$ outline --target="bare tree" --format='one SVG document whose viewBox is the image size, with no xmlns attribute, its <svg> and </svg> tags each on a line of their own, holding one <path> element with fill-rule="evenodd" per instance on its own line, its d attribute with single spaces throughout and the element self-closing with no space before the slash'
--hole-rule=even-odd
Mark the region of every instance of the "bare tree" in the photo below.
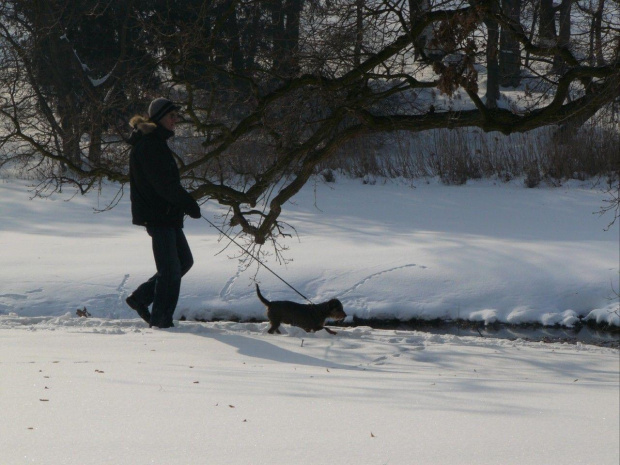
<svg viewBox="0 0 620 465">
<path fill-rule="evenodd" d="M 126 146 L 121 142 L 128 129 L 118 123 L 157 94 L 166 93 L 184 104 L 186 119 L 180 171 L 197 199 L 213 199 L 231 210 L 226 223 L 260 245 L 286 232 L 279 218 L 283 207 L 303 187 L 323 161 L 335 156 L 347 143 L 364 136 L 399 131 L 417 132 L 438 128 L 477 127 L 506 134 L 588 118 L 619 97 L 620 66 L 616 4 L 604 4 L 601 25 L 602 60 L 592 66 L 586 54 L 575 53 L 572 47 L 589 47 L 589 35 L 570 35 L 571 48 L 558 44 L 553 6 L 549 0 L 541 0 L 539 25 L 502 10 L 497 0 L 482 0 L 460 3 L 401 0 L 303 0 L 238 0 L 174 2 L 174 9 L 166 9 L 169 2 L 91 1 L 89 10 L 101 15 L 110 8 L 123 8 L 123 21 L 109 22 L 119 50 L 102 74 L 94 75 L 86 69 L 86 32 L 64 15 L 51 16 L 44 3 L 7 0 L 0 6 L 1 78 L 5 89 L 0 106 L 4 145 L 18 143 L 18 152 L 33 155 L 32 160 L 55 160 L 66 165 L 61 181 L 78 183 L 84 190 L 101 177 L 126 182 Z M 497 108 L 495 96 L 482 101 L 480 69 L 497 58 L 487 40 L 495 24 L 516 45 L 514 55 L 529 54 L 527 87 L 511 105 Z M 53 45 L 66 67 L 51 89 L 37 69 L 50 71 L 55 62 L 40 61 L 34 51 Z M 34 18 L 17 8 L 27 3 L 36 6 Z M 562 58 L 563 74 L 553 74 L 554 57 Z M 82 1 L 56 0 L 68 11 Z M 142 76 L 140 85 L 128 85 L 131 76 Z M 98 156 L 88 156 L 92 144 Z M 90 127 L 101 127 L 101 137 Z M 427 40 L 422 48 L 419 40 L 423 35 Z"/>
</svg>

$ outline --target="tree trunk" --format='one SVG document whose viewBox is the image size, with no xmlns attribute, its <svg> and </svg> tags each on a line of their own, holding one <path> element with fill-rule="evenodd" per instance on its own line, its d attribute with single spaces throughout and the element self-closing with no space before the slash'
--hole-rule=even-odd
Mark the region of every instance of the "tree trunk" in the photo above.
<svg viewBox="0 0 620 465">
<path fill-rule="evenodd" d="M 594 45 L 594 54 L 596 58 L 596 66 L 605 66 L 605 61 L 603 53 L 602 34 L 602 27 L 603 11 L 605 0 L 600 0 L 598 9 L 595 14 L 593 18 L 593 23 Z"/>
<path fill-rule="evenodd" d="M 90 140 L 88 151 L 88 159 L 91 166 L 98 166 L 102 160 L 102 147 L 103 125 L 102 116 L 97 108 L 93 108 L 91 112 L 89 136 Z"/>
<path fill-rule="evenodd" d="M 572 5 L 574 0 L 563 0 L 559 7 L 559 34 L 557 40 L 558 47 L 563 48 L 568 48 L 570 44 L 571 28 L 571 15 Z M 554 58 L 554 62 L 553 71 L 557 74 L 563 74 L 566 70 L 566 65 L 561 56 L 557 55 Z"/>
<path fill-rule="evenodd" d="M 485 23 L 488 33 L 486 52 L 487 70 L 487 81 L 486 104 L 487 107 L 492 109 L 497 108 L 497 102 L 500 95 L 499 91 L 500 79 L 500 69 L 498 59 L 499 26 L 496 21 L 487 20 Z"/>
<path fill-rule="evenodd" d="M 532 24 L 534 25 L 538 23 L 538 17 L 540 6 L 540 2 L 535 2 L 534 5 L 534 9 L 532 19 Z M 529 49 L 525 55 L 525 59 L 524 66 L 525 68 L 529 67 L 530 53 Z M 533 41 L 534 34 L 536 29 L 533 25 L 530 32 L 528 37 L 530 41 Z"/>
<path fill-rule="evenodd" d="M 285 5 L 285 16 L 286 20 L 284 32 L 285 61 L 287 69 L 288 75 L 296 75 L 299 70 L 299 56 L 298 51 L 300 32 L 300 18 L 303 5 L 303 0 L 286 0 Z"/>
<path fill-rule="evenodd" d="M 285 53 L 284 46 L 284 21 L 283 0 L 269 0 L 267 4 L 269 9 L 270 17 L 270 22 L 269 26 L 272 57 L 272 66 L 274 73 L 282 75 L 284 68 L 284 57 Z"/>
<path fill-rule="evenodd" d="M 364 34 L 363 27 L 363 9 L 365 0 L 356 0 L 356 33 L 354 51 L 354 67 L 358 67 L 361 63 L 361 53 Z"/>
<path fill-rule="evenodd" d="M 499 61 L 500 85 L 507 87 L 517 87 L 520 83 L 521 60 L 519 43 L 513 33 L 506 28 L 502 28 L 501 32 L 500 43 Z M 520 23 L 521 0 L 502 0 L 502 7 L 503 11 L 510 19 L 516 23 Z"/>
<path fill-rule="evenodd" d="M 76 109 L 76 103 L 70 94 L 59 99 L 58 107 L 58 111 L 62 132 L 61 136 L 62 140 L 62 148 L 63 156 L 76 166 L 80 167 L 81 163 L 81 156 L 79 144 L 80 140 L 80 128 L 79 120 L 79 115 Z"/>
<path fill-rule="evenodd" d="M 271 16 L 271 33 L 273 64 L 273 69 L 276 74 L 282 77 L 291 77 L 297 73 L 299 68 L 297 50 L 299 41 L 300 27 L 300 18 L 303 5 L 303 0 L 270 0 L 269 5 Z"/>
<path fill-rule="evenodd" d="M 555 11 L 553 7 L 553 0 L 540 0 L 540 15 L 539 32 L 540 44 L 544 47 L 552 47 L 556 45 L 557 41 L 557 37 L 555 23 Z"/>
<path fill-rule="evenodd" d="M 259 37 L 261 36 L 261 7 L 257 4 L 253 4 L 249 6 L 249 15 L 250 19 L 246 27 L 249 28 L 248 32 L 245 34 L 246 42 L 244 50 L 245 50 L 245 60 L 244 69 L 248 70 L 253 68 L 255 64 L 259 41 Z"/>
</svg>

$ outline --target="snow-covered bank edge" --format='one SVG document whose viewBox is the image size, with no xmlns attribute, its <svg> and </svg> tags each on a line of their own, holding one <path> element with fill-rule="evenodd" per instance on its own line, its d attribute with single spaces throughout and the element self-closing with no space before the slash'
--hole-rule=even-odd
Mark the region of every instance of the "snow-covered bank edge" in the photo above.
<svg viewBox="0 0 620 465">
<path fill-rule="evenodd" d="M 520 341 L 549 344 L 553 343 L 580 344 L 620 349 L 620 330 L 617 326 L 599 325 L 591 319 L 588 324 L 582 320 L 571 327 L 558 325 L 550 326 L 526 323 L 517 325 L 500 323 L 486 324 L 480 322 L 443 320 L 420 320 L 414 319 L 407 321 L 352 318 L 349 322 L 328 322 L 328 326 L 337 332 L 356 333 L 360 331 L 375 330 L 380 332 L 395 331 L 420 334 L 429 337 L 434 335 L 463 337 L 491 341 L 497 340 Z M 0 328 L 8 329 L 17 328 L 33 330 L 41 329 L 54 330 L 60 328 L 90 328 L 95 332 L 110 334 L 122 334 L 127 331 L 140 331 L 149 328 L 139 319 L 110 319 L 82 316 L 78 313 L 67 313 L 61 316 L 20 317 L 16 314 L 0 315 Z M 215 328 L 255 332 L 266 335 L 269 326 L 266 320 L 188 320 L 183 317 L 175 322 L 176 326 L 172 331 L 185 332 L 202 332 Z M 285 325 L 281 328 L 285 336 L 302 337 L 332 337 L 325 332 L 309 333 L 300 328 Z"/>
<path fill-rule="evenodd" d="M 600 323 L 593 319 L 588 320 L 582 319 L 570 326 L 558 324 L 552 325 L 545 325 L 534 323 L 511 324 L 495 322 L 489 325 L 483 322 L 466 320 L 425 320 L 413 319 L 404 321 L 393 319 L 365 319 L 355 318 L 348 322 L 333 322 L 326 324 L 335 330 L 362 327 L 384 330 L 417 331 L 427 333 L 515 340 L 519 339 L 528 341 L 541 342 L 563 342 L 572 344 L 579 343 L 590 344 L 607 347 L 620 348 L 620 326 Z M 217 319 L 212 320 L 198 319 L 191 320 L 196 322 L 213 324 L 218 323 L 265 324 L 267 320 L 251 319 L 247 320 L 234 318 L 229 320 Z M 181 321 L 190 321 L 182 315 Z"/>
<path fill-rule="evenodd" d="M 268 338 L 297 338 L 303 346 L 304 339 L 363 339 L 369 337 L 387 337 L 393 334 L 409 334 L 421 340 L 436 343 L 464 343 L 470 345 L 526 345 L 534 347 L 545 347 L 555 345 L 566 347 L 574 346 L 581 350 L 620 350 L 620 332 L 616 329 L 598 330 L 585 326 L 578 329 L 542 327 L 531 325 L 499 325 L 478 326 L 462 322 L 435 321 L 425 325 L 421 323 L 415 327 L 406 324 L 372 321 L 365 325 L 361 320 L 354 324 L 329 324 L 338 333 L 334 336 L 325 331 L 311 332 L 288 325 L 281 326 L 282 335 L 272 335 L 267 332 L 269 325 L 266 321 L 195 321 L 181 320 L 175 321 L 175 327 L 163 330 L 149 327 L 140 319 L 111 319 L 92 317 L 82 317 L 69 313 L 59 316 L 22 317 L 14 314 L 8 315 L 0 315 L 0 330 L 55 331 L 84 332 L 106 335 L 119 335 L 144 332 L 169 332 L 183 334 L 207 335 L 212 334 L 241 334 Z"/>
</svg>

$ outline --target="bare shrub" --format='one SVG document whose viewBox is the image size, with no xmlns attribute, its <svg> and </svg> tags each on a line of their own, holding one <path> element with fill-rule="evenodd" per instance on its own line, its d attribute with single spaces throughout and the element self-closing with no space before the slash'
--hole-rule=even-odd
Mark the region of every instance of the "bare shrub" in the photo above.
<svg viewBox="0 0 620 465">
<path fill-rule="evenodd" d="M 560 132 L 547 147 L 546 155 L 543 161 L 543 170 L 546 176 L 559 180 L 566 179 L 578 179 L 583 180 L 598 175 L 603 175 L 618 169 L 620 136 L 618 133 L 590 125 L 581 128 L 577 133 Z"/>
<path fill-rule="evenodd" d="M 438 177 L 444 184 L 461 185 L 471 179 L 492 178 L 505 182 L 522 177 L 527 187 L 536 187 L 545 179 L 555 185 L 567 179 L 586 179 L 618 172 L 620 139 L 618 132 L 593 122 L 583 127 L 574 134 L 561 134 L 555 127 L 505 136 L 497 133 L 486 133 L 475 128 L 443 129 L 414 134 L 398 132 L 388 137 L 369 135 L 345 145 L 334 158 L 318 166 L 317 173 L 327 169 L 353 177 L 362 179 L 368 176 L 411 179 L 426 177 Z"/>
<path fill-rule="evenodd" d="M 391 177 L 386 170 L 382 160 L 382 150 L 386 148 L 384 145 L 384 138 L 380 136 L 365 135 L 343 144 L 332 158 L 322 163 L 317 166 L 317 172 L 321 172 L 326 169 L 337 171 L 355 178 L 363 178 L 368 175 L 380 177 Z"/>
<path fill-rule="evenodd" d="M 526 170 L 526 176 L 524 182 L 527 188 L 533 188 L 539 185 L 541 181 L 541 177 L 540 170 L 537 164 L 531 164 Z"/>
</svg>

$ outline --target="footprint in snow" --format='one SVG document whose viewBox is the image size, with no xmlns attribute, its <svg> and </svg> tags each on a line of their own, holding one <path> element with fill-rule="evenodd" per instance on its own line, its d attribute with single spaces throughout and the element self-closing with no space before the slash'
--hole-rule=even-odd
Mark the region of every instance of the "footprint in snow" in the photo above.
<svg viewBox="0 0 620 465">
<path fill-rule="evenodd" d="M 1 296 L 0 294 L 0 298 L 7 298 L 17 300 L 24 300 L 28 297 L 20 294 L 2 294 Z"/>
</svg>

